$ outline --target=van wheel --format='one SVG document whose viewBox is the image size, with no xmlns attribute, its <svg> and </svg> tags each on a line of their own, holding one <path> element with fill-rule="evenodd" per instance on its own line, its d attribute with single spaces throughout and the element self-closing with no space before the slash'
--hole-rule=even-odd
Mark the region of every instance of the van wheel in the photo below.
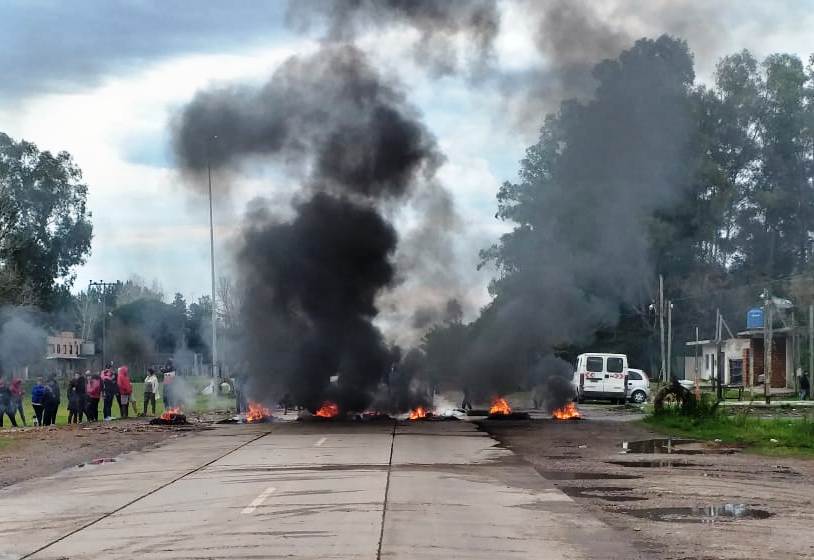
<svg viewBox="0 0 814 560">
<path fill-rule="evenodd" d="M 633 392 L 630 398 L 632 402 L 638 404 L 643 404 L 646 400 L 646 392 L 639 390 Z"/>
</svg>

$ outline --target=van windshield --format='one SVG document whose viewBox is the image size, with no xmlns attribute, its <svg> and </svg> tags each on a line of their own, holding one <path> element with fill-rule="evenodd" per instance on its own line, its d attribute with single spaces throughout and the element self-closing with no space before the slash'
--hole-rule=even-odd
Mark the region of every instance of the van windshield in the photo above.
<svg viewBox="0 0 814 560">
<path fill-rule="evenodd" d="M 596 356 L 588 356 L 586 363 L 586 370 L 590 372 L 603 372 L 603 358 Z"/>
<path fill-rule="evenodd" d="M 607 371 L 611 373 L 620 373 L 624 371 L 623 362 L 623 358 L 608 358 L 607 363 Z"/>
</svg>

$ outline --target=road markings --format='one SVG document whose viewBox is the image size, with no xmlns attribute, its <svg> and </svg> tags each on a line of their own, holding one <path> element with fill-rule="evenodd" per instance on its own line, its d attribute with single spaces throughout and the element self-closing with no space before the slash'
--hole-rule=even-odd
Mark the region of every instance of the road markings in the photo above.
<svg viewBox="0 0 814 560">
<path fill-rule="evenodd" d="M 268 487 L 253 500 L 247 507 L 242 510 L 241 514 L 250 514 L 254 512 L 257 507 L 261 506 L 270 495 L 275 491 L 275 487 Z"/>
<path fill-rule="evenodd" d="M 314 446 L 319 447 L 320 447 L 324 444 L 327 439 L 326 437 L 323 437 L 315 443 Z"/>
</svg>

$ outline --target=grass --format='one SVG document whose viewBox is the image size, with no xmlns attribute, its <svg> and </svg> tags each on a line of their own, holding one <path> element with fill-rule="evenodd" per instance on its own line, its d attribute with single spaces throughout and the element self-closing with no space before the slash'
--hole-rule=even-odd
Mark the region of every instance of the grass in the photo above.
<svg viewBox="0 0 814 560">
<path fill-rule="evenodd" d="M 195 394 L 194 403 L 184 408 L 191 412 L 203 412 L 208 410 L 229 408 L 234 406 L 234 398 L 201 395 L 200 390 L 209 382 L 209 378 L 184 378 Z M 63 380 L 60 384 L 62 388 L 60 405 L 57 411 L 56 425 L 67 425 L 68 412 L 67 407 L 68 403 L 65 386 L 68 382 Z M 23 404 L 26 420 L 29 426 L 33 425 L 34 412 L 30 401 L 31 387 L 30 382 L 26 387 Z M 134 383 L 132 397 L 137 402 L 139 413 L 143 408 L 143 383 Z M 156 400 L 156 414 L 160 415 L 165 410 L 161 399 Z M 118 404 L 114 401 L 112 406 L 114 418 L 120 416 Z M 99 415 L 101 420 L 103 403 L 100 399 L 99 408 Z M 7 416 L 4 420 L 4 427 L 10 426 Z M 131 403 L 130 418 L 135 417 Z M 17 416 L 18 425 L 21 425 L 19 416 Z M 158 390 L 163 395 L 163 387 Z M 0 438 L 0 448 L 4 441 Z M 151 416 L 151 407 L 147 413 Z"/>
<path fill-rule="evenodd" d="M 746 413 L 727 415 L 719 411 L 715 413 L 692 416 L 670 411 L 659 414 L 650 415 L 641 422 L 656 430 L 667 434 L 703 440 L 713 440 L 718 439 L 727 444 L 742 446 L 749 451 L 768 455 L 814 457 L 814 421 L 808 416 L 799 419 L 779 418 L 768 419 L 751 416 Z"/>
</svg>

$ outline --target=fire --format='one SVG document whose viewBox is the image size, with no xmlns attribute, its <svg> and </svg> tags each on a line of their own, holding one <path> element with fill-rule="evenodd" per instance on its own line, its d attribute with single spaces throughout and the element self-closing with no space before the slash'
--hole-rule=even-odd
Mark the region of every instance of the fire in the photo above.
<svg viewBox="0 0 814 560">
<path fill-rule="evenodd" d="M 411 420 L 416 420 L 424 418 L 427 416 L 428 412 L 424 407 L 420 406 L 410 411 L 409 418 Z"/>
<path fill-rule="evenodd" d="M 552 413 L 553 418 L 560 420 L 566 420 L 574 418 L 580 418 L 581 415 L 576 406 L 572 401 L 562 407 L 555 409 Z"/>
<path fill-rule="evenodd" d="M 499 398 L 494 399 L 491 406 L 489 410 L 489 415 L 509 415 L 512 411 L 511 407 L 506 399 L 502 397 L 497 397 Z"/>
<path fill-rule="evenodd" d="M 248 406 L 248 411 L 246 415 L 246 422 L 250 423 L 257 422 L 261 422 L 273 416 L 271 410 L 256 402 L 249 401 Z"/>
<path fill-rule="evenodd" d="M 336 417 L 339 413 L 339 408 L 337 404 L 331 401 L 325 401 L 321 406 L 315 413 L 316 416 L 324 418 L 331 418 Z"/>
<path fill-rule="evenodd" d="M 160 416 L 161 420 L 167 421 L 171 421 L 178 415 L 183 414 L 183 413 L 180 407 L 174 407 L 164 411 Z"/>
</svg>

